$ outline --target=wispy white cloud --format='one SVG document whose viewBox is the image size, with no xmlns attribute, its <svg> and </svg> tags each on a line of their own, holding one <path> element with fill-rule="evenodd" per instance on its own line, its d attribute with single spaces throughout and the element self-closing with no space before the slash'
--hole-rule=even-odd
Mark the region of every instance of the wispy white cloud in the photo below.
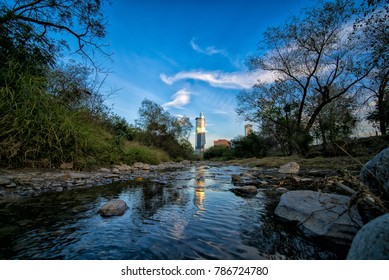
<svg viewBox="0 0 389 280">
<path fill-rule="evenodd" d="M 205 54 L 210 56 L 213 55 L 219 54 L 224 55 L 226 55 L 226 51 L 222 49 L 218 49 L 214 46 L 209 46 L 204 49 L 205 48 L 201 48 L 198 44 L 196 44 L 197 37 L 193 37 L 190 42 L 192 48 L 199 53 Z"/>
<path fill-rule="evenodd" d="M 190 102 L 190 92 L 188 91 L 184 88 L 176 92 L 173 96 L 173 100 L 162 105 L 164 107 L 170 107 L 181 108 L 186 105 Z"/>
<path fill-rule="evenodd" d="M 162 81 L 169 85 L 171 85 L 176 82 L 182 80 L 190 79 L 191 80 L 197 80 L 209 83 L 211 86 L 220 88 L 231 89 L 248 89 L 252 87 L 255 83 L 259 81 L 264 82 L 273 82 L 274 78 L 272 74 L 268 72 L 238 72 L 226 73 L 219 71 L 182 71 L 173 76 L 168 76 L 164 74 L 159 74 Z"/>
</svg>

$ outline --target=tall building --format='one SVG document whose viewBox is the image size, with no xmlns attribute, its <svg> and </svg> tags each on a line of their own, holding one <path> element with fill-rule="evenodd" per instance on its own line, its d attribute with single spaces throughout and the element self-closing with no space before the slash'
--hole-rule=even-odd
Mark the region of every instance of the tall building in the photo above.
<svg viewBox="0 0 389 280">
<path fill-rule="evenodd" d="M 199 118 L 198 116 L 196 119 L 196 127 L 195 150 L 198 152 L 203 152 L 204 150 L 206 141 L 205 136 L 205 120 L 204 113 L 201 113 Z"/>
<path fill-rule="evenodd" d="M 245 135 L 246 137 L 250 134 L 252 133 L 252 125 L 251 124 L 247 124 L 244 126 L 245 130 Z"/>
</svg>

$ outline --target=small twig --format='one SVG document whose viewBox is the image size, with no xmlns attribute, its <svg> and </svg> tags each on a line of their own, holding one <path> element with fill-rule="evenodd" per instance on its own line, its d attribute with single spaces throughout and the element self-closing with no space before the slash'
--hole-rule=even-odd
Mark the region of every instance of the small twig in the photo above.
<svg viewBox="0 0 389 280">
<path fill-rule="evenodd" d="M 357 193 L 356 191 L 345 185 L 338 181 L 335 181 L 335 185 L 341 189 L 353 195 Z"/>
</svg>

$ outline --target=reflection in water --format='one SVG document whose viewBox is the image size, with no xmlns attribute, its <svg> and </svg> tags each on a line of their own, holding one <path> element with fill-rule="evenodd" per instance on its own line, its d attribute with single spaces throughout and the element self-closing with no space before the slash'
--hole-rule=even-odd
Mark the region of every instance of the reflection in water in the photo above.
<svg viewBox="0 0 389 280">
<path fill-rule="evenodd" d="M 196 185 L 194 189 L 194 202 L 197 207 L 198 207 L 199 211 L 196 211 L 196 214 L 199 214 L 200 212 L 205 210 L 204 206 L 205 194 L 205 189 L 206 185 L 205 180 L 205 170 L 206 170 L 205 166 L 199 166 L 197 167 L 196 168 L 196 179 L 195 183 Z"/>
<path fill-rule="evenodd" d="M 273 199 L 262 192 L 252 199 L 237 197 L 231 191 L 231 174 L 242 173 L 241 167 L 216 167 L 201 166 L 174 172 L 175 179 L 171 179 L 167 187 L 151 182 L 125 182 L 105 186 L 48 194 L 11 204 L 0 205 L 0 259 L 167 259 L 260 259 L 265 254 L 274 254 L 278 252 L 290 258 L 308 259 L 336 258 L 336 256 L 299 237 L 295 234 L 290 234 L 277 226 L 272 217 L 272 210 L 267 210 Z M 98 209 L 106 202 L 114 198 L 123 199 L 130 208 L 121 216 L 108 218 L 104 218 L 97 214 Z"/>
</svg>

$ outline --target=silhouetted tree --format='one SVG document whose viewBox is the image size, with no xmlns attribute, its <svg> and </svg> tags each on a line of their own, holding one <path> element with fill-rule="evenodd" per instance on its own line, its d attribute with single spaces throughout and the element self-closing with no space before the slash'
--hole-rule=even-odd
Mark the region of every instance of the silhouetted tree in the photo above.
<svg viewBox="0 0 389 280">
<path fill-rule="evenodd" d="M 305 10 L 303 16 L 293 18 L 285 24 L 278 27 L 268 28 L 259 44 L 259 55 L 250 57 L 249 62 L 250 69 L 270 71 L 281 81 L 286 81 L 293 85 L 294 91 L 288 94 L 293 94 L 298 106 L 295 118 L 296 124 L 296 129 L 294 138 L 299 148 L 299 152 L 304 153 L 308 147 L 311 129 L 324 107 L 344 95 L 352 94 L 355 86 L 370 73 L 372 66 L 368 61 L 361 59 L 356 60 L 357 55 L 356 48 L 357 42 L 348 39 L 348 32 L 347 27 L 353 13 L 353 3 L 345 0 L 337 0 L 333 2 L 326 2 Z M 336 91 L 331 90 L 332 85 L 337 85 Z M 315 104 L 309 101 L 316 100 Z"/>
</svg>

